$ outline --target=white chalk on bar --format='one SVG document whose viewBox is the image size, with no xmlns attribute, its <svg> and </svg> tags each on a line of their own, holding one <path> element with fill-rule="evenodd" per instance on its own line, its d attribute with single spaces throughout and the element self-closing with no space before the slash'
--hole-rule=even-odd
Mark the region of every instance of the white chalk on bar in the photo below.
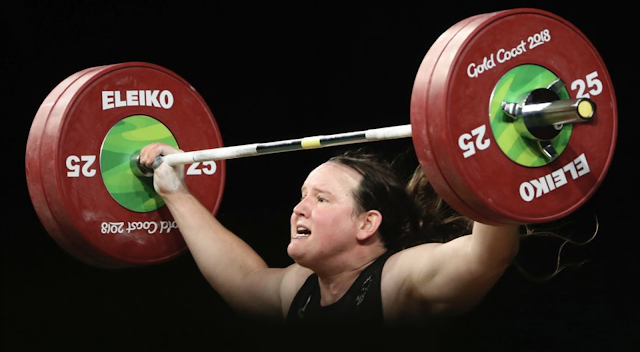
<svg viewBox="0 0 640 352">
<path fill-rule="evenodd" d="M 372 129 L 365 131 L 366 136 L 367 140 L 382 140 L 395 139 L 406 138 L 411 137 L 412 133 L 412 128 L 410 123 L 406 125 L 388 127 L 384 128 Z"/>
</svg>

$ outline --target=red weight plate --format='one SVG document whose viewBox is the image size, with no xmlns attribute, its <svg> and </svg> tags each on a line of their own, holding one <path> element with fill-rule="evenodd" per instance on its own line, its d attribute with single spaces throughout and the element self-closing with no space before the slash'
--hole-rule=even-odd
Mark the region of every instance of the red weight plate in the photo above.
<svg viewBox="0 0 640 352">
<path fill-rule="evenodd" d="M 449 184 L 435 159 L 432 143 L 428 130 L 433 128 L 426 117 L 428 108 L 428 99 L 432 98 L 438 100 L 443 98 L 437 95 L 443 91 L 431 91 L 430 82 L 436 66 L 448 46 L 457 38 L 465 37 L 477 27 L 488 15 L 484 14 L 470 17 L 459 22 L 452 26 L 439 37 L 430 48 L 423 61 L 417 74 L 412 94 L 411 109 L 412 138 L 415 150 L 423 170 L 425 174 L 440 196 L 459 212 L 476 220 L 486 222 L 491 221 L 469 206 L 456 194 Z"/>
<path fill-rule="evenodd" d="M 547 12 L 531 9 L 518 9 L 491 14 L 466 36 L 457 36 L 444 51 L 433 69 L 431 80 L 427 83 L 429 91 L 434 93 L 422 98 L 426 107 L 421 118 L 427 121 L 433 156 L 450 187 L 465 204 L 494 223 L 534 223 L 551 221 L 568 215 L 587 201 L 601 183 L 612 159 L 617 133 L 617 111 L 614 91 L 607 69 L 595 48 L 579 30 L 562 18 Z M 517 164 L 504 155 L 497 145 L 489 125 L 489 104 L 492 92 L 497 83 L 509 70 L 524 65 L 538 65 L 552 72 L 564 81 L 572 99 L 587 92 L 598 108 L 593 122 L 574 125 L 570 141 L 562 154 L 552 162 L 540 167 L 527 167 Z M 474 152 L 466 157 L 458 142 L 461 137 L 474 143 Z"/>
<path fill-rule="evenodd" d="M 100 168 L 107 134 L 116 126 L 120 126 L 132 116 L 139 116 L 159 122 L 150 129 L 160 126 L 170 131 L 180 148 L 187 150 L 204 149 L 222 146 L 222 141 L 213 116 L 200 95 L 185 81 L 174 73 L 161 67 L 144 63 L 127 63 L 101 67 L 88 80 L 70 86 L 60 97 L 51 112 L 41 138 L 41 183 L 52 214 L 70 242 L 84 253 L 97 260 L 102 267 L 122 267 L 160 263 L 175 257 L 186 250 L 186 246 L 166 206 L 144 211 L 134 211 L 117 202 L 112 192 L 105 187 L 105 170 Z M 215 168 L 208 166 L 204 171 L 195 165 L 195 175 L 188 175 L 186 180 L 193 193 L 212 214 L 216 212 L 221 200 L 224 183 L 225 162 L 217 162 Z M 127 133 L 120 138 L 126 142 Z M 124 176 L 126 182 L 132 181 Z"/>
<path fill-rule="evenodd" d="M 77 258 L 87 263 L 97 266 L 106 266 L 106 263 L 101 263 L 99 260 L 88 255 L 66 238 L 65 234 L 53 216 L 48 204 L 41 181 L 40 161 L 41 139 L 48 118 L 53 107 L 56 105 L 59 98 L 70 86 L 78 81 L 86 80 L 86 76 L 90 76 L 92 72 L 100 68 L 98 66 L 81 71 L 70 76 L 57 85 L 48 95 L 38 110 L 32 124 L 27 143 L 25 159 L 25 164 L 27 183 L 30 196 L 38 217 L 53 239 L 63 248 Z"/>
</svg>

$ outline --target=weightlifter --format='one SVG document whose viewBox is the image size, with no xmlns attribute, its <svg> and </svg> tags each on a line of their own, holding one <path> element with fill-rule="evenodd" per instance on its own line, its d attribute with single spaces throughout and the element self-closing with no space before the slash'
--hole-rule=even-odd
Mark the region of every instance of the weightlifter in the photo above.
<svg viewBox="0 0 640 352">
<path fill-rule="evenodd" d="M 441 217 L 443 203 L 428 186 L 427 180 L 419 167 L 407 187 L 400 182 L 389 165 L 366 155 L 343 155 L 331 159 L 313 170 L 302 185 L 300 202 L 294 206 L 290 220 L 290 241 L 287 254 L 296 262 L 285 268 L 269 268 L 261 257 L 241 239 L 227 229 L 191 194 L 184 181 L 183 166 L 171 167 L 163 163 L 154 172 L 154 188 L 163 198 L 175 219 L 200 270 L 211 285 L 233 309 L 243 314 L 295 324 L 311 324 L 391 326 L 427 322 L 465 312 L 477 305 L 511 263 L 519 248 L 519 229 L 517 225 L 491 226 L 460 217 Z M 150 167 L 157 156 L 180 152 L 169 146 L 157 143 L 145 147 L 140 154 L 140 163 Z M 451 235 L 453 239 L 440 242 L 436 240 Z"/>
</svg>

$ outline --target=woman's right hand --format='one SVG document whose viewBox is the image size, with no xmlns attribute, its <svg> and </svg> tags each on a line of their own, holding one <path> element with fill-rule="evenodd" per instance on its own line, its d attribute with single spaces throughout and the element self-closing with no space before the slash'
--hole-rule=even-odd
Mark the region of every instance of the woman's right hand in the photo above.
<svg viewBox="0 0 640 352">
<path fill-rule="evenodd" d="M 183 165 L 178 165 L 173 167 L 169 166 L 165 163 L 161 163 L 154 171 L 153 180 L 154 188 L 159 195 L 164 198 L 176 193 L 187 193 L 189 192 L 184 179 L 184 169 Z M 157 156 L 162 155 L 166 155 L 183 152 L 182 150 L 176 149 L 166 144 L 160 143 L 154 143 L 146 146 L 140 151 L 139 158 L 139 163 L 151 169 Z"/>
</svg>

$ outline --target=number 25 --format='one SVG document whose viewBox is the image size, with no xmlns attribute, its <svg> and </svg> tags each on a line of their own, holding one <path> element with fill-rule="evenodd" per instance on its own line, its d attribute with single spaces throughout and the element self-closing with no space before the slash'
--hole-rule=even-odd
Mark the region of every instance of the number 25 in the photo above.
<svg viewBox="0 0 640 352">
<path fill-rule="evenodd" d="M 581 79 L 574 80 L 571 84 L 571 90 L 576 90 L 578 91 L 576 95 L 577 98 L 588 98 L 598 95 L 602 92 L 603 88 L 602 82 L 598 79 L 598 75 L 597 70 L 585 76 L 586 82 Z M 587 88 L 591 88 L 587 94 L 585 92 Z"/>
</svg>

